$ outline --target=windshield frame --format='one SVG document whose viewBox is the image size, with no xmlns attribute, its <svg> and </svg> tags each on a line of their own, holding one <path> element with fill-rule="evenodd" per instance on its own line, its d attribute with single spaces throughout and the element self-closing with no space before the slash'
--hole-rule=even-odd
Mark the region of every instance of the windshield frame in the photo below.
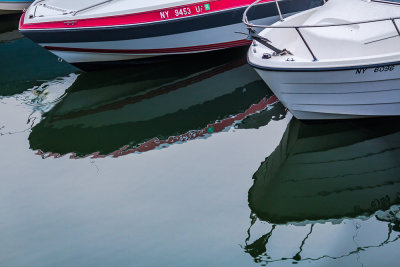
<svg viewBox="0 0 400 267">
<path fill-rule="evenodd" d="M 400 5 L 400 0 L 371 0 L 371 2 L 383 3 L 385 4 Z"/>
</svg>

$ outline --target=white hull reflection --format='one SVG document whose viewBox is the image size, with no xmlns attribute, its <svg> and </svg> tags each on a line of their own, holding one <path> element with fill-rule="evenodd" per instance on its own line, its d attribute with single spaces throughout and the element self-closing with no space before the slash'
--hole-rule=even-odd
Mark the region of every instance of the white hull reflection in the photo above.
<svg viewBox="0 0 400 267">
<path fill-rule="evenodd" d="M 378 119 L 306 124 L 296 119 L 292 119 L 278 147 L 261 165 L 253 177 L 254 183 L 249 191 L 248 198 L 251 215 L 251 222 L 244 248 L 245 252 L 251 255 L 255 261 L 266 264 L 279 262 L 284 266 L 288 266 L 292 263 L 302 263 L 308 266 L 312 262 L 317 266 L 353 266 L 354 258 L 361 252 L 370 255 L 374 250 L 389 246 L 400 239 L 400 148 L 400 118 L 384 118 Z"/>
<path fill-rule="evenodd" d="M 347 217 L 354 217 L 371 214 L 380 209 L 387 209 L 392 205 L 400 203 L 400 165 L 398 160 L 400 156 L 400 137 L 399 118 L 384 120 L 363 121 L 356 123 L 351 121 L 326 124 L 307 125 L 295 119 L 291 121 L 279 146 L 266 160 L 254 175 L 255 181 L 249 195 L 250 206 L 260 219 L 277 223 L 298 222 L 314 220 L 320 220 L 339 219 Z"/>
</svg>

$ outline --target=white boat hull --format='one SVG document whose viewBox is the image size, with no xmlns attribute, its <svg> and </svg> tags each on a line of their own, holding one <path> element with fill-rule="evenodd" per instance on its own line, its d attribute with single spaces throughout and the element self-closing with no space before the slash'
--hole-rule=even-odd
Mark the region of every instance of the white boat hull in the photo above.
<svg viewBox="0 0 400 267">
<path fill-rule="evenodd" d="M 258 35 L 269 40 L 268 44 L 256 35 L 253 45 L 248 54 L 248 60 L 274 92 L 280 100 L 293 114 L 296 118 L 304 120 L 335 119 L 342 119 L 391 116 L 400 116 L 400 31 L 400 3 L 383 1 L 343 0 L 329 0 L 325 5 L 299 13 L 276 23 L 270 28 L 264 30 Z"/>
<path fill-rule="evenodd" d="M 301 70 L 279 71 L 256 68 L 258 73 L 280 100 L 291 112 L 297 118 L 303 120 L 336 119 L 364 118 L 368 117 L 391 116 L 400 116 L 400 63 L 377 66 L 347 68 L 342 70 L 338 69 L 334 70 L 325 70 L 321 69 L 317 71 Z"/>
<path fill-rule="evenodd" d="M 0 15 L 3 14 L 8 14 L 20 12 L 29 7 L 32 2 L 33 1 L 21 2 L 4 2 L 0 1 Z"/>
</svg>

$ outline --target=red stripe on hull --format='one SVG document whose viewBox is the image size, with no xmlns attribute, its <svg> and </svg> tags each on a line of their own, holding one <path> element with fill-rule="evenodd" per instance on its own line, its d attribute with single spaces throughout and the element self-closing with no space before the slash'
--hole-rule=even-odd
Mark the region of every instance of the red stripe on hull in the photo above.
<svg viewBox="0 0 400 267">
<path fill-rule="evenodd" d="M 167 8 L 138 13 L 98 18 L 69 20 L 53 22 L 35 23 L 24 23 L 25 19 L 25 12 L 23 15 L 20 22 L 20 30 L 51 29 L 68 29 L 97 27 L 114 26 L 119 26 L 136 24 L 153 22 L 166 21 L 188 17 L 192 17 L 200 15 L 213 13 L 226 10 L 248 6 L 254 2 L 254 0 L 212 0 L 198 3 Z M 271 2 L 275 0 L 262 0 L 260 3 Z M 211 10 L 206 10 L 204 5 L 209 4 Z M 179 12 L 185 9 L 186 14 Z M 178 9 L 178 16 L 174 13 Z M 200 9 L 201 7 L 201 11 L 196 11 Z M 164 17 L 160 14 L 163 13 Z"/>
<path fill-rule="evenodd" d="M 146 54 L 170 54 L 181 53 L 198 52 L 214 50 L 230 48 L 249 45 L 251 44 L 251 40 L 241 40 L 229 42 L 214 44 L 204 45 L 200 46 L 182 47 L 175 48 L 155 49 L 136 49 L 132 50 L 128 49 L 102 49 L 80 48 L 58 47 L 47 46 L 43 47 L 51 51 L 76 52 L 100 53 L 113 54 L 137 54 L 141 55 Z"/>
</svg>

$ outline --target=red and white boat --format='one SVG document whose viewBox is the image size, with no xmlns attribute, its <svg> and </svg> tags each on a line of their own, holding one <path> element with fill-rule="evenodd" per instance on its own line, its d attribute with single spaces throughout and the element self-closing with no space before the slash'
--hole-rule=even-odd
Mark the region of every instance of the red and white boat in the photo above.
<svg viewBox="0 0 400 267">
<path fill-rule="evenodd" d="M 88 63 L 110 62 L 130 60 L 140 60 L 162 56 L 203 52 L 248 45 L 250 42 L 245 35 L 236 32 L 246 33 L 247 29 L 241 22 L 244 11 L 254 0 L 210 0 L 206 1 L 192 0 L 149 0 L 145 1 L 125 0 L 36 0 L 23 15 L 20 24 L 20 31 L 29 38 L 68 62 L 77 65 Z M 271 24 L 279 19 L 279 13 L 275 0 L 263 0 L 253 10 L 248 19 L 257 23 Z M 284 14 L 293 14 L 320 5 L 323 0 L 280 0 L 280 11 Z"/>
</svg>

